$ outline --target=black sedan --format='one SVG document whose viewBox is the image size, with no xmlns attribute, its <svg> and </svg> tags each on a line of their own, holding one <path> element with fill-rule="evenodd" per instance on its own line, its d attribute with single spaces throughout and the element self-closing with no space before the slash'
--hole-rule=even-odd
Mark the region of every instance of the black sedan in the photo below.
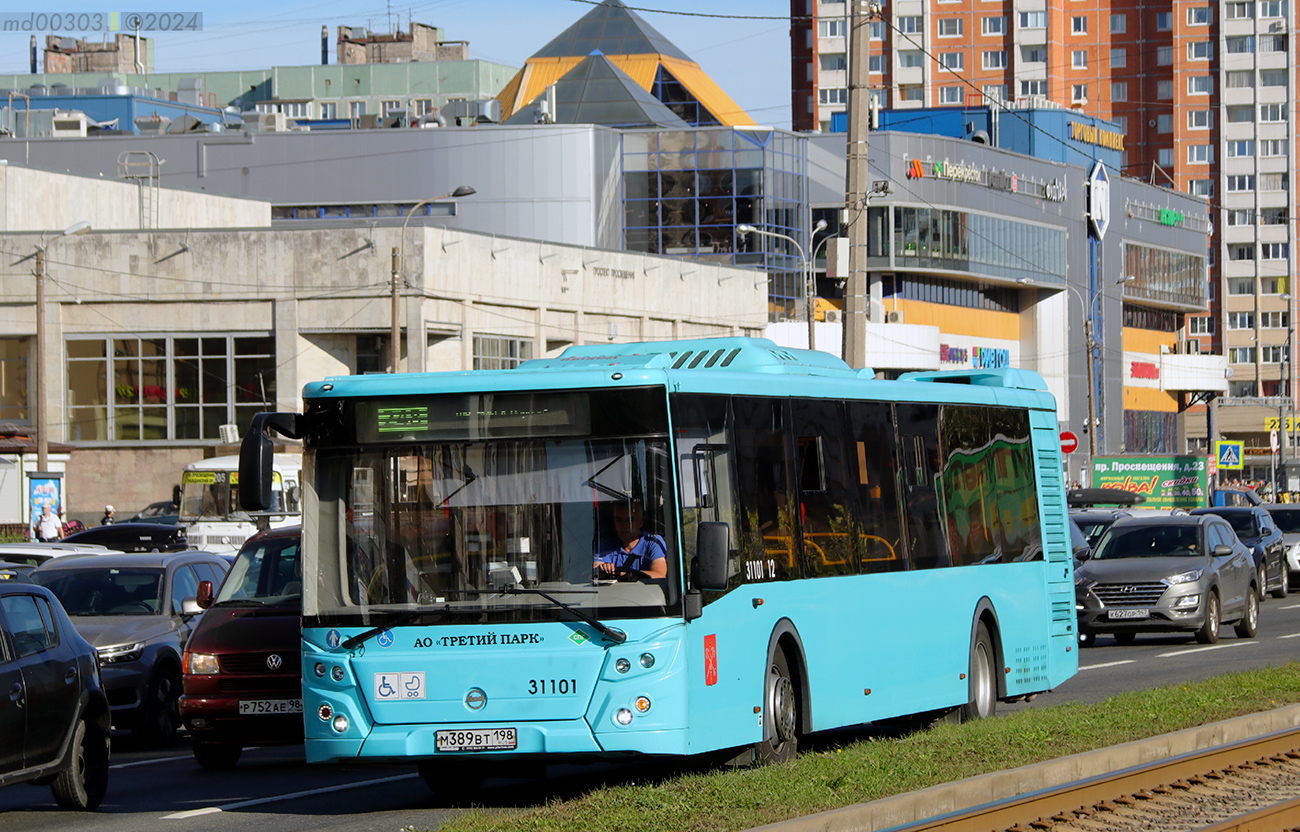
<svg viewBox="0 0 1300 832">
<path fill-rule="evenodd" d="M 1227 520 L 1242 543 L 1252 550 L 1252 557 L 1258 577 L 1257 584 L 1261 601 L 1267 591 L 1277 598 L 1285 598 L 1288 593 L 1288 580 L 1284 536 L 1267 510 L 1260 506 L 1223 506 L 1193 510 L 1192 514 L 1215 514 Z"/>
<path fill-rule="evenodd" d="M 95 649 L 77 633 L 59 602 L 51 592 L 28 582 L 0 581 L 0 686 L 7 695 L 0 697 L 0 786 L 18 783 L 49 784 L 60 808 L 88 810 L 99 806 L 105 794 L 109 768 L 109 706 L 101 684 Z"/>
</svg>

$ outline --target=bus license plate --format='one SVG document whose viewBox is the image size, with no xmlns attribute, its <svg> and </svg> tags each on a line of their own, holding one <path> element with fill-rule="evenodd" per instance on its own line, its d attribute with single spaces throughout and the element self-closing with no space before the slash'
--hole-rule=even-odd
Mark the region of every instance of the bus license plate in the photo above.
<svg viewBox="0 0 1300 832">
<path fill-rule="evenodd" d="M 514 750 L 517 746 L 517 733 L 515 728 L 504 728 L 449 730 L 436 730 L 436 750 L 440 752 L 455 751 L 475 751 Z"/>
<path fill-rule="evenodd" d="M 244 715 L 275 714 L 301 714 L 303 709 L 301 699 L 286 699 L 282 700 L 239 700 L 239 714 Z"/>
<path fill-rule="evenodd" d="M 1124 609 L 1120 610 L 1111 610 L 1109 613 L 1109 619 L 1113 620 L 1120 619 L 1146 619 L 1150 617 L 1150 613 L 1149 609 Z"/>
</svg>

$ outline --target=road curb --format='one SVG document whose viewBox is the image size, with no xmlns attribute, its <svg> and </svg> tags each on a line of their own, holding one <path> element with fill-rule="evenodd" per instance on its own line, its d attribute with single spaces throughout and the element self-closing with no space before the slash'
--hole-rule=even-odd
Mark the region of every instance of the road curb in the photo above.
<svg viewBox="0 0 1300 832">
<path fill-rule="evenodd" d="M 1294 728 L 1300 725 L 1300 705 L 1294 705 L 1100 749 L 1005 771 L 981 775 L 917 791 L 758 827 L 754 832 L 875 832 L 965 809 L 1152 762 Z"/>
</svg>

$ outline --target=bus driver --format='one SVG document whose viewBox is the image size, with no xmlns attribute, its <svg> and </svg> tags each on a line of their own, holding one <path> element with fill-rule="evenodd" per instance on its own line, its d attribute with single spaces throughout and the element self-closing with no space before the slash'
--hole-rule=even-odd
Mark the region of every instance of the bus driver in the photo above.
<svg viewBox="0 0 1300 832">
<path fill-rule="evenodd" d="M 631 574 L 635 579 L 637 571 L 651 579 L 663 579 L 667 577 L 666 544 L 661 536 L 653 534 L 642 534 L 643 514 L 640 505 L 636 503 L 618 503 L 613 508 L 615 530 L 622 544 L 610 551 L 597 555 L 593 566 L 597 573 L 604 575 Z"/>
</svg>

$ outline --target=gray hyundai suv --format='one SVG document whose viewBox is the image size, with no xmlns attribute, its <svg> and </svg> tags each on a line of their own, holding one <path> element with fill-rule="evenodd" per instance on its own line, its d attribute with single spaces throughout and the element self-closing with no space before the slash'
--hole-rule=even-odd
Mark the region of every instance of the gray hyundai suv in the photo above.
<svg viewBox="0 0 1300 832">
<path fill-rule="evenodd" d="M 1239 638 L 1252 638 L 1257 632 L 1259 603 L 1256 574 L 1249 549 L 1239 541 L 1231 526 L 1219 516 L 1207 514 L 1123 518 L 1111 525 L 1094 548 L 1092 556 L 1076 570 L 1076 604 L 1081 642 L 1090 647 L 1099 633 L 1112 633 L 1120 644 L 1131 643 L 1139 632 L 1187 632 L 1203 643 L 1217 642 L 1221 623 L 1232 623 Z"/>
<path fill-rule="evenodd" d="M 102 677 L 114 728 L 132 730 L 134 736 L 155 747 L 172 743 L 179 723 L 178 702 L 181 691 L 183 649 L 197 617 L 183 612 L 183 600 L 195 598 L 200 580 L 220 585 L 228 565 L 217 555 L 191 550 L 171 553 L 120 553 L 65 557 L 47 562 L 31 574 L 32 579 L 52 591 L 62 603 L 78 633 L 96 648 L 102 665 Z"/>
</svg>

